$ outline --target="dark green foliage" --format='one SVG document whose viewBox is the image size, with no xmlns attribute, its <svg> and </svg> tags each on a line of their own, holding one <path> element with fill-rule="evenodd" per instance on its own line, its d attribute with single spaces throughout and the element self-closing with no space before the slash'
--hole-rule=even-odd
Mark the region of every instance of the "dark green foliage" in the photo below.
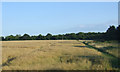
<svg viewBox="0 0 120 72">
<path fill-rule="evenodd" d="M 0 41 L 4 40 L 6 39 L 2 36 L 1 38 L 0 36 Z"/>
<path fill-rule="evenodd" d="M 108 40 L 114 39 L 115 41 L 116 37 L 116 30 L 115 26 L 110 26 L 110 29 L 109 27 L 106 33 L 106 36 Z"/>
<path fill-rule="evenodd" d="M 18 35 L 14 36 L 15 39 L 13 40 L 19 40 L 21 36 L 22 35 Z"/>
<path fill-rule="evenodd" d="M 37 37 L 36 35 L 36 40 L 41 40 L 43 37 L 40 33 Z"/>
<path fill-rule="evenodd" d="M 52 36 L 52 34 L 48 33 L 46 36 L 47 41 L 48 40 L 51 40 Z"/>
<path fill-rule="evenodd" d="M 31 40 L 37 40 L 37 37 L 39 36 L 31 36 Z"/>
<path fill-rule="evenodd" d="M 116 32 L 117 38 L 120 42 L 120 24 L 116 29 Z"/>
<path fill-rule="evenodd" d="M 120 40 L 120 24 L 116 29 L 115 26 L 110 26 L 106 32 L 104 33 L 97 32 L 99 33 L 91 32 L 85 33 L 81 32 L 77 33 L 69 33 L 65 34 L 53 35 L 49 33 L 45 36 L 44 36 L 40 34 L 37 36 L 31 36 L 27 34 L 22 35 L 24 36 L 18 35 L 14 36 L 12 35 L 4 37 L 0 37 L 0 39 L 4 41 L 13 40 L 94 40 L 103 41 L 116 40 Z"/>
<path fill-rule="evenodd" d="M 11 35 L 10 36 L 6 36 L 5 39 L 6 40 L 15 40 L 15 36 Z"/>
<path fill-rule="evenodd" d="M 24 35 L 20 37 L 20 40 L 30 40 L 31 38 L 28 34 L 24 34 Z"/>
<path fill-rule="evenodd" d="M 115 26 L 110 26 L 106 32 L 105 37 L 104 36 L 105 40 L 120 40 L 120 24 L 116 29 Z"/>
</svg>

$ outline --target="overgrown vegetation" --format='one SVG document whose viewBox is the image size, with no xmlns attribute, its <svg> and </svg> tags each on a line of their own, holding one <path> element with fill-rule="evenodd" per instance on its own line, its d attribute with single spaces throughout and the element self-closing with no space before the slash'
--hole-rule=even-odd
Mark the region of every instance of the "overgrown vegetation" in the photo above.
<svg viewBox="0 0 120 72">
<path fill-rule="evenodd" d="M 2 65 L 3 70 L 118 70 L 119 68 L 118 62 L 117 60 L 117 56 L 115 57 L 111 55 L 115 55 L 115 54 L 108 52 L 108 54 L 107 55 L 107 50 L 109 47 L 110 46 L 114 47 L 115 46 L 109 43 L 106 43 L 108 48 L 106 48 L 104 47 L 106 47 L 105 43 L 101 48 L 96 47 L 98 46 L 93 46 L 97 44 L 97 42 L 95 42 L 92 40 L 78 40 L 80 41 L 72 40 L 31 40 L 27 41 L 27 40 L 25 41 L 3 41 L 2 44 L 3 52 L 2 60 L 3 64 Z M 100 45 L 104 42 L 99 42 L 99 46 Z M 101 49 L 103 48 L 105 48 L 105 49 Z M 112 49 L 111 52 L 113 52 Z M 104 50 L 106 51 L 101 51 Z M 84 43 L 85 41 L 85 45 Z"/>
<path fill-rule="evenodd" d="M 112 40 L 120 40 L 120 24 L 116 29 L 115 26 L 110 26 L 106 32 L 102 33 L 98 32 L 99 33 L 91 32 L 85 33 L 81 32 L 77 33 L 71 33 L 67 34 L 69 33 L 65 34 L 53 35 L 49 33 L 45 36 L 44 36 L 40 34 L 37 36 L 31 36 L 27 34 L 22 35 L 24 36 L 18 35 L 14 36 L 12 35 L 4 37 L 1 37 L 1 40 L 5 41 L 14 40 L 97 40 L 101 41 Z"/>
</svg>

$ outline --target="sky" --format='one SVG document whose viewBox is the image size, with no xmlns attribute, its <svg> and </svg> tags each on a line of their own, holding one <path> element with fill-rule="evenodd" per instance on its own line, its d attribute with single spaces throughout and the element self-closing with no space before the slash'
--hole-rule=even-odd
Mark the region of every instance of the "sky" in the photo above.
<svg viewBox="0 0 120 72">
<path fill-rule="evenodd" d="M 71 33 L 86 32 L 105 32 L 111 24 L 117 26 L 118 24 L 118 3 L 116 2 L 3 2 L 2 5 L 2 35 L 4 36 L 20 34 L 22 35 L 26 33 L 30 35 L 38 35 L 40 34 L 45 35 L 48 33 L 50 33 L 54 35 L 59 34 Z"/>
</svg>

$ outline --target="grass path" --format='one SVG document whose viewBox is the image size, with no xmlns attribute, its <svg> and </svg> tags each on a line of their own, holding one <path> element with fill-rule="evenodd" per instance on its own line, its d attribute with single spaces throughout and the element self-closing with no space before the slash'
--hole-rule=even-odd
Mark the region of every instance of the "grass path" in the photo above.
<svg viewBox="0 0 120 72">
<path fill-rule="evenodd" d="M 94 47 L 95 46 L 92 46 L 85 42 L 81 42 L 86 45 L 86 47 L 94 49 L 102 53 L 104 57 L 109 59 L 112 66 L 112 67 L 116 68 L 120 68 L 120 60 L 119 62 L 120 59 L 117 57 L 109 53 L 102 49 Z"/>
</svg>

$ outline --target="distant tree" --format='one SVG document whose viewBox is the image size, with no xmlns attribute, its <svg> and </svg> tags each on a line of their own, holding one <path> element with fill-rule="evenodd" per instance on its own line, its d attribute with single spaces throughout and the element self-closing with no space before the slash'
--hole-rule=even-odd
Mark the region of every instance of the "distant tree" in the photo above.
<svg viewBox="0 0 120 72">
<path fill-rule="evenodd" d="M 120 41 L 120 24 L 116 29 L 116 33 L 117 39 L 118 40 Z"/>
<path fill-rule="evenodd" d="M 0 41 L 4 41 L 5 40 L 3 36 L 1 36 L 0 39 Z"/>
<path fill-rule="evenodd" d="M 107 33 L 114 33 L 116 29 L 115 30 L 115 25 L 114 27 L 113 25 L 109 27 L 107 31 Z"/>
<path fill-rule="evenodd" d="M 107 40 L 115 40 L 116 36 L 116 30 L 115 26 L 110 26 L 106 32 L 106 36 Z"/>
<path fill-rule="evenodd" d="M 37 37 L 38 36 L 31 36 L 31 40 L 38 40 Z"/>
<path fill-rule="evenodd" d="M 44 37 L 40 34 L 35 38 L 38 40 L 42 40 L 43 38 Z"/>
<path fill-rule="evenodd" d="M 80 40 L 86 39 L 85 38 L 85 36 L 83 32 L 80 32 L 75 35 L 77 35 L 77 39 Z"/>
<path fill-rule="evenodd" d="M 42 36 L 41 39 L 42 40 L 47 40 L 46 36 Z"/>
<path fill-rule="evenodd" d="M 14 36 L 14 40 L 20 40 L 21 35 L 16 34 L 18 35 Z"/>
<path fill-rule="evenodd" d="M 52 34 L 48 33 L 46 36 L 46 39 L 49 40 L 52 38 Z"/>
<path fill-rule="evenodd" d="M 7 40 L 5 41 L 10 40 L 97 40 L 101 41 L 110 40 L 120 40 L 120 24 L 116 29 L 115 26 L 110 26 L 107 30 L 107 31 L 102 33 L 98 32 L 99 33 L 91 32 L 86 33 L 82 32 L 76 33 L 71 33 L 63 34 L 53 35 L 49 33 L 45 36 L 44 36 L 40 34 L 37 36 L 31 36 L 27 34 L 22 35 L 24 36 L 18 35 L 15 36 L 11 35 L 4 37 L 0 37 L 1 40 Z"/>
<path fill-rule="evenodd" d="M 3 42 L 5 40 L 6 39 L 2 36 L 1 38 Z"/>
<path fill-rule="evenodd" d="M 50 38 L 53 40 L 58 40 L 58 35 L 54 35 Z"/>
<path fill-rule="evenodd" d="M 7 37 L 6 35 L 5 40 L 15 40 L 15 37 L 12 35 L 8 36 Z"/>
<path fill-rule="evenodd" d="M 74 33 L 70 33 L 69 38 L 73 40 L 76 40 L 77 38 L 76 34 Z"/>
<path fill-rule="evenodd" d="M 29 35 L 28 34 L 24 34 L 21 38 L 23 40 L 30 40 L 31 39 Z"/>
<path fill-rule="evenodd" d="M 59 40 L 63 40 L 63 35 L 59 34 L 57 36 L 58 41 Z"/>
</svg>

